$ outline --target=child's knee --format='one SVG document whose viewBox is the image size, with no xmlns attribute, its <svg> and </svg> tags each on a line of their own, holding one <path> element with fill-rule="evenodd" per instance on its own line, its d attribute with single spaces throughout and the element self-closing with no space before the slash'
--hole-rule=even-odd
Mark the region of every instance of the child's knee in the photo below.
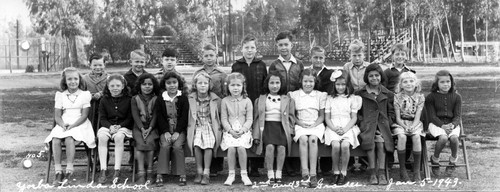
<svg viewBox="0 0 500 192">
<path fill-rule="evenodd" d="M 286 147 L 282 145 L 280 145 L 277 147 L 278 153 L 285 153 L 286 149 Z"/>
<path fill-rule="evenodd" d="M 308 141 L 308 137 L 304 135 L 304 136 L 299 137 L 299 144 L 302 145 L 307 145 Z"/>
<path fill-rule="evenodd" d="M 310 135 L 312 136 L 309 136 L 308 140 L 309 144 L 316 144 L 318 139 L 316 136 Z"/>
<path fill-rule="evenodd" d="M 339 143 L 341 142 L 336 141 L 332 141 L 332 148 L 336 150 L 340 149 L 341 144 Z"/>
<path fill-rule="evenodd" d="M 412 144 L 415 145 L 420 145 L 421 144 L 421 140 L 420 135 L 413 135 L 412 138 Z"/>
<path fill-rule="evenodd" d="M 450 142 L 453 143 L 458 143 L 458 137 L 459 136 L 453 135 L 449 137 Z"/>
<path fill-rule="evenodd" d="M 349 149 L 350 145 L 349 141 L 343 140 L 341 143 L 341 148 L 344 150 Z"/>
<path fill-rule="evenodd" d="M 438 141 L 445 142 L 448 140 L 448 136 L 446 135 L 440 135 L 438 139 Z"/>
<path fill-rule="evenodd" d="M 399 134 L 397 135 L 398 143 L 406 143 L 407 139 L 407 136 L 403 134 Z"/>
<path fill-rule="evenodd" d="M 61 145 L 61 139 L 57 138 L 53 138 L 52 140 L 52 144 L 55 145 Z"/>
<path fill-rule="evenodd" d="M 266 147 L 266 151 L 274 151 L 275 148 L 274 145 L 270 144 L 269 143 Z"/>
</svg>

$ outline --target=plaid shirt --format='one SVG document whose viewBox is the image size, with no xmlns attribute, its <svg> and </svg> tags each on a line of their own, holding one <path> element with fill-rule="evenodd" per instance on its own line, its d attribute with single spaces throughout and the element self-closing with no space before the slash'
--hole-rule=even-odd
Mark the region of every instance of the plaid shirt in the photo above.
<svg viewBox="0 0 500 192">
<path fill-rule="evenodd" d="M 247 84 L 246 90 L 250 99 L 253 103 L 258 98 L 260 94 L 263 94 L 263 85 L 265 80 L 267 76 L 267 72 L 266 65 L 261 59 L 254 58 L 250 64 L 247 64 L 245 59 L 241 58 L 235 62 L 232 66 L 232 72 L 237 72 L 241 73 L 245 76 L 246 80 L 246 86 Z"/>
</svg>

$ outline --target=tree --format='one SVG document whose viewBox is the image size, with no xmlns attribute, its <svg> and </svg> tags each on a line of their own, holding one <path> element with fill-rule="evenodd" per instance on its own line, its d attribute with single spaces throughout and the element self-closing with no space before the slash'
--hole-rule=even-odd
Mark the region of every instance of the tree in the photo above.
<svg viewBox="0 0 500 192">
<path fill-rule="evenodd" d="M 53 36 L 58 35 L 64 38 L 67 44 L 67 53 L 66 58 L 69 58 L 69 62 L 71 66 L 79 65 L 76 44 L 76 36 L 85 35 L 89 35 L 89 23 L 92 23 L 93 15 L 95 8 L 91 0 L 69 0 L 65 1 L 55 0 L 25 0 L 28 7 L 32 21 L 34 30 L 38 33 L 43 34 L 47 33 Z"/>
</svg>

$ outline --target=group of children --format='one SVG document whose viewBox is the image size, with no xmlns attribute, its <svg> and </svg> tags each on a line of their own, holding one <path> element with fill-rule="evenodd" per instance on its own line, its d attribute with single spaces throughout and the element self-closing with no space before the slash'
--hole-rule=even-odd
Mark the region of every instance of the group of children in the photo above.
<svg viewBox="0 0 500 192">
<path fill-rule="evenodd" d="M 359 147 L 366 152 L 368 159 L 369 184 L 389 184 L 385 174 L 386 152 L 394 152 L 394 135 L 397 139 L 397 151 L 402 181 L 411 181 L 406 170 L 406 140 L 412 140 L 413 168 L 413 181 L 420 181 L 421 150 L 420 137 L 425 135 L 421 117 L 425 105 L 429 122 L 429 133 L 438 138 L 435 152 L 431 159 L 432 164 L 439 164 L 439 155 L 449 139 L 452 152 L 447 172 L 452 172 L 457 159 L 458 137 L 460 133 L 461 97 L 457 92 L 452 75 L 447 71 L 438 71 L 430 93 L 426 98 L 421 92 L 421 85 L 414 71 L 406 67 L 407 49 L 403 44 L 396 44 L 392 49 L 394 64 L 384 71 L 378 64 L 369 64 L 364 61 L 364 44 L 357 39 L 350 44 L 351 62 L 345 64 L 343 70 L 332 70 L 325 67 L 325 50 L 319 46 L 311 49 L 311 67 L 307 67 L 291 54 L 293 36 L 288 32 L 282 32 L 275 39 L 280 56 L 267 69 L 264 62 L 255 57 L 257 50 L 255 37 L 247 36 L 241 43 L 242 58 L 236 61 L 229 75 L 217 67 L 216 60 L 217 51 L 213 45 L 203 47 L 202 57 L 203 67 L 195 72 L 190 92 L 182 75 L 175 70 L 177 54 L 174 49 L 168 49 L 162 54 L 163 69 L 155 76 L 143 70 L 148 56 L 138 49 L 130 54 L 131 69 L 125 75 L 105 74 L 103 58 L 94 54 L 90 60 L 91 73 L 83 77 L 75 68 L 67 68 L 62 72 L 61 92 L 57 92 L 55 98 L 55 127 L 44 142 L 52 142 L 56 174 L 54 184 L 58 185 L 65 179 L 71 181 L 73 172 L 74 146 L 82 141 L 90 148 L 96 147 L 96 138 L 92 124 L 88 119 L 91 103 L 99 103 L 97 140 L 100 168 L 98 183 L 105 184 L 108 180 L 108 143 L 111 139 L 115 144 L 115 160 L 112 180 L 119 180 L 125 140 L 133 139 L 138 167 L 138 183 L 154 183 L 158 186 L 163 186 L 163 174 L 179 175 L 179 185 L 186 185 L 185 152 L 196 158 L 195 184 L 209 185 L 211 165 L 216 163 L 217 150 L 227 151 L 228 173 L 225 185 L 232 185 L 236 178 L 236 168 L 239 163 L 241 179 L 244 185 L 252 185 L 247 169 L 247 149 L 251 149 L 256 155 L 263 155 L 269 184 L 282 183 L 284 163 L 299 163 L 296 159 L 289 158 L 293 142 L 298 142 L 299 147 L 301 178 L 300 185 L 304 187 L 317 187 L 317 167 L 319 142 L 331 147 L 331 163 L 333 174 L 329 184 L 344 185 L 348 180 L 346 176 L 351 149 Z M 67 166 L 64 174 L 61 165 L 61 146 L 63 141 L 66 146 Z M 153 169 L 153 157 L 158 156 L 156 178 Z M 439 174 L 439 168 L 432 168 L 435 174 Z"/>
</svg>

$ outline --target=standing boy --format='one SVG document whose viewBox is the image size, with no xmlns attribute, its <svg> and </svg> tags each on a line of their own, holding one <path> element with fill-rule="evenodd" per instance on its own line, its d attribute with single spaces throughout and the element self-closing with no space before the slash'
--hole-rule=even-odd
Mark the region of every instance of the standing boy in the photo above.
<svg viewBox="0 0 500 192">
<path fill-rule="evenodd" d="M 200 69 L 194 72 L 193 77 L 196 77 L 197 74 L 201 72 L 205 72 L 211 76 L 210 84 L 210 91 L 216 94 L 219 98 L 224 98 L 225 93 L 224 92 L 224 83 L 227 76 L 225 72 L 218 68 L 217 63 L 217 51 L 215 46 L 211 44 L 207 44 L 207 45 L 203 47 L 202 56 L 203 67 Z M 210 167 L 210 177 L 216 177 L 218 172 L 223 170 L 224 157 L 215 157 L 215 154 Z"/>
<path fill-rule="evenodd" d="M 257 98 L 263 93 L 263 87 L 264 81 L 267 77 L 267 73 L 266 64 L 260 59 L 256 58 L 256 38 L 253 36 L 246 36 L 242 41 L 241 45 L 241 49 L 243 57 L 237 60 L 232 66 L 232 72 L 237 72 L 241 73 L 245 76 L 247 87 L 247 92 L 248 96 L 251 100 L 253 104 Z M 263 166 L 263 157 L 249 157 L 248 160 L 250 168 L 249 176 L 255 177 L 259 176 L 258 168 Z"/>
<path fill-rule="evenodd" d="M 169 72 L 173 72 L 179 75 L 184 83 L 185 86 L 185 82 L 186 83 L 185 79 L 182 74 L 178 72 L 175 68 L 177 64 L 177 61 L 178 53 L 175 49 L 171 48 L 166 48 L 162 54 L 161 62 L 163 67 L 155 74 L 155 76 L 158 80 L 159 83 L 165 74 Z M 188 93 L 188 87 L 184 86 L 184 90 L 182 90 L 186 93 Z"/>
<path fill-rule="evenodd" d="M 315 71 L 317 75 L 318 83 L 317 87 L 318 91 L 330 93 L 333 88 L 333 82 L 329 79 L 334 70 L 327 69 L 324 63 L 326 58 L 326 52 L 322 46 L 316 46 L 311 49 L 310 54 L 310 62 L 312 63 L 311 68 Z M 331 157 L 320 157 L 320 168 L 321 172 L 324 176 L 329 175 L 332 168 L 332 161 Z"/>
<path fill-rule="evenodd" d="M 415 70 L 413 70 L 407 67 L 405 63 L 407 59 L 408 48 L 403 44 L 401 43 L 397 43 L 399 44 L 396 44 L 391 48 L 393 63 L 391 67 L 386 69 L 384 72 L 387 78 L 387 89 L 388 89 L 393 92 L 395 91 L 395 88 L 399 80 L 399 75 L 404 72 L 410 71 L 414 73 L 415 73 Z"/>
<path fill-rule="evenodd" d="M 296 59 L 291 53 L 293 36 L 289 31 L 279 33 L 275 39 L 276 43 L 279 53 L 279 58 L 272 63 L 269 68 L 269 73 L 277 72 L 281 75 L 284 82 L 282 82 L 282 88 L 285 93 L 291 92 L 299 89 L 301 84 L 300 79 L 300 75 L 304 69 L 303 61 Z M 285 160 L 285 167 L 287 171 L 288 175 L 293 176 L 297 175 L 299 171 L 300 167 L 300 161 L 298 157 L 287 157 Z"/>
<path fill-rule="evenodd" d="M 130 59 L 129 61 L 131 65 L 132 66 L 130 70 L 124 74 L 124 78 L 125 78 L 127 83 L 127 87 L 129 91 L 130 94 L 133 89 L 134 89 L 135 83 L 138 77 L 144 73 L 148 73 L 144 70 L 148 56 L 145 52 L 139 49 L 136 49 L 130 53 Z"/>
<path fill-rule="evenodd" d="M 352 41 L 349 47 L 351 61 L 347 63 L 343 66 L 343 70 L 347 72 L 348 77 L 353 86 L 354 90 L 356 91 L 360 89 L 366 85 L 366 84 L 363 79 L 366 67 L 370 64 L 368 62 L 364 61 L 364 48 L 365 50 L 364 44 L 361 40 L 357 39 Z"/>
<path fill-rule="evenodd" d="M 91 72 L 83 76 L 82 78 L 86 85 L 88 90 L 92 95 L 91 108 L 89 116 L 93 126 L 96 127 L 97 125 L 97 121 L 95 121 L 97 117 L 97 110 L 99 101 L 103 94 L 103 91 L 106 84 L 106 80 L 108 75 L 104 69 L 105 65 L 104 57 L 101 54 L 95 53 L 90 56 L 89 63 L 90 68 Z"/>
</svg>

